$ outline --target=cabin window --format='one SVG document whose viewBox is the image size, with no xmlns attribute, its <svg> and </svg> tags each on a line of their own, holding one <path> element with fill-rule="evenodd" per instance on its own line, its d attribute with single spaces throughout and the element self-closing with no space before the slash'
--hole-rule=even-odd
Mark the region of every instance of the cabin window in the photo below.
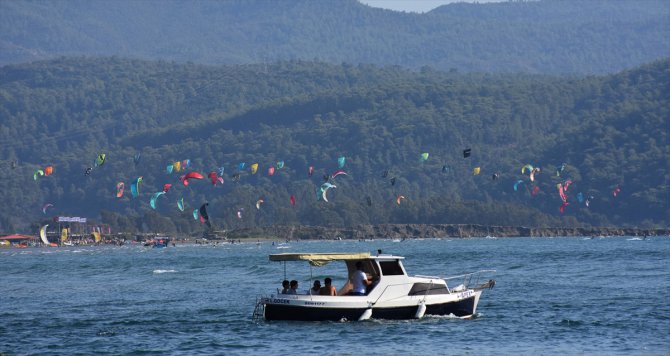
<svg viewBox="0 0 670 356">
<path fill-rule="evenodd" d="M 449 294 L 446 285 L 442 284 L 419 283 L 415 283 L 412 287 L 408 294 L 409 296 L 418 295 L 426 295 L 445 294 Z"/>
<path fill-rule="evenodd" d="M 390 275 L 404 275 L 402 268 L 397 260 L 395 261 L 380 261 L 379 263 L 381 268 L 382 274 L 387 276 Z"/>
</svg>

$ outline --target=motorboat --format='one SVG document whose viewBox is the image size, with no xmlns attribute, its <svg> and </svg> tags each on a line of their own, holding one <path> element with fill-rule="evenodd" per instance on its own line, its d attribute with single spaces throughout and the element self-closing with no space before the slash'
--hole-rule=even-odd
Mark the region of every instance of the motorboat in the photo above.
<svg viewBox="0 0 670 356">
<path fill-rule="evenodd" d="M 310 264 L 310 276 L 312 267 L 319 267 L 337 261 L 346 268 L 341 274 L 348 276 L 345 285 L 338 291 L 336 296 L 315 294 L 310 291 L 296 294 L 282 294 L 278 289 L 276 293 L 258 298 L 253 318 L 269 320 L 332 321 L 378 319 L 419 319 L 427 315 L 453 316 L 460 318 L 471 318 L 476 314 L 478 302 L 484 290 L 492 288 L 495 284 L 495 280 L 489 279 L 480 283 L 480 279 L 496 270 L 484 270 L 446 278 L 420 275 L 409 276 L 402 263 L 404 257 L 379 253 L 375 255 L 368 253 L 283 253 L 269 255 L 269 260 L 284 263 L 284 271 L 286 275 L 286 263 L 302 261 Z M 360 268 L 372 282 L 367 288 L 364 295 L 351 295 L 353 274 Z"/>
<path fill-rule="evenodd" d="M 145 242 L 144 246 L 151 246 L 154 248 L 164 248 L 169 246 L 170 242 L 170 238 L 164 237 L 157 237 L 152 240 Z"/>
</svg>

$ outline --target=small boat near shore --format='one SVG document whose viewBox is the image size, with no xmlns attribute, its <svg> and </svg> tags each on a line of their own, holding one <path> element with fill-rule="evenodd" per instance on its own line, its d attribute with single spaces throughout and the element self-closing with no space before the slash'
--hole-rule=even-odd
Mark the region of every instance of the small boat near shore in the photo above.
<svg viewBox="0 0 670 356">
<path fill-rule="evenodd" d="M 150 246 L 154 248 L 161 248 L 168 247 L 170 243 L 170 238 L 164 237 L 159 237 L 161 238 L 156 238 L 145 243 L 144 246 Z"/>
<path fill-rule="evenodd" d="M 277 261 L 285 263 L 298 261 L 307 262 L 314 267 L 323 266 L 331 262 L 341 262 L 344 266 L 348 281 L 338 292 L 336 296 L 311 294 L 285 294 L 277 293 L 262 297 L 257 301 L 253 319 L 279 320 L 319 321 L 364 320 L 371 318 L 380 319 L 420 319 L 426 315 L 454 316 L 460 318 L 471 318 L 476 314 L 477 306 L 483 291 L 492 288 L 496 283 L 492 278 L 481 283 L 479 279 L 485 274 L 496 272 L 492 270 L 484 270 L 446 278 L 431 276 L 408 276 L 402 263 L 403 257 L 394 255 L 362 253 L 283 253 L 269 255 L 270 261 Z M 352 281 L 355 272 L 362 270 L 372 282 L 363 295 L 351 295 Z"/>
</svg>

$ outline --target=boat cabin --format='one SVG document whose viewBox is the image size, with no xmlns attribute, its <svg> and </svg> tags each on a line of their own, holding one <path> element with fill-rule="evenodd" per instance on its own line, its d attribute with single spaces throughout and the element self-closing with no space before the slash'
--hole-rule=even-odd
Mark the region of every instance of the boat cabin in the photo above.
<svg viewBox="0 0 670 356">
<path fill-rule="evenodd" d="M 361 262 L 363 271 L 370 281 L 374 281 L 372 285 L 368 286 L 366 293 L 367 295 L 375 288 L 382 277 L 400 277 L 407 278 L 407 274 L 403 266 L 402 261 L 405 257 L 384 254 L 372 255 L 369 253 L 284 253 L 280 254 L 274 254 L 269 256 L 270 261 L 278 261 L 286 263 L 292 261 L 307 261 L 311 267 L 320 267 L 334 261 L 344 261 L 347 271 L 347 281 L 342 287 L 338 289 L 338 296 L 348 295 L 352 289 L 351 279 L 353 275 L 357 270 L 356 263 Z"/>
</svg>

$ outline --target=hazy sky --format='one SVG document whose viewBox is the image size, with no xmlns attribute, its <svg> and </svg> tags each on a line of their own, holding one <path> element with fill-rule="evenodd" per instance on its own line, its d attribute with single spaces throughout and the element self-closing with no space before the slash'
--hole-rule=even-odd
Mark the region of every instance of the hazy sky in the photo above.
<svg viewBox="0 0 670 356">
<path fill-rule="evenodd" d="M 400 11 L 415 12 L 426 12 L 445 4 L 457 2 L 477 2 L 481 3 L 507 1 L 505 0 L 357 0 L 370 6 Z"/>
</svg>

